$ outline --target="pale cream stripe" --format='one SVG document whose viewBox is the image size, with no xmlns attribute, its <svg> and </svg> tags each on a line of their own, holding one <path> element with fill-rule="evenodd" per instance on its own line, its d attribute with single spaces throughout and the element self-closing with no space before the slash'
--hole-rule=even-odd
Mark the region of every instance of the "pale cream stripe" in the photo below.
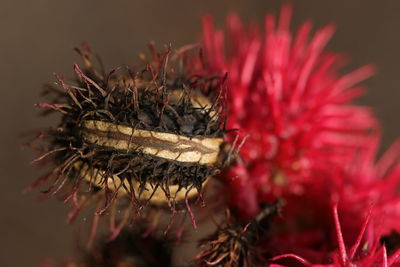
<svg viewBox="0 0 400 267">
<path fill-rule="evenodd" d="M 107 122 L 91 120 L 83 121 L 83 128 L 102 131 L 107 133 L 118 132 L 130 137 L 143 137 L 154 138 L 160 141 L 170 142 L 175 143 L 173 149 L 186 149 L 191 146 L 186 143 L 181 142 L 192 142 L 194 145 L 191 151 L 176 152 L 171 150 L 161 149 L 156 149 L 156 144 L 154 146 L 145 147 L 131 143 L 127 140 L 122 140 L 104 137 L 100 137 L 95 134 L 82 132 L 83 137 L 86 141 L 100 145 L 113 148 L 119 150 L 125 150 L 130 151 L 139 149 L 144 153 L 175 161 L 193 163 L 197 163 L 203 165 L 209 165 L 214 164 L 218 161 L 218 156 L 223 139 L 221 138 L 189 138 L 184 136 L 168 133 L 157 132 L 139 129 L 135 129 L 129 126 L 119 125 Z M 210 151 L 209 153 L 205 153 L 199 150 L 196 150 L 196 145 Z"/>
</svg>

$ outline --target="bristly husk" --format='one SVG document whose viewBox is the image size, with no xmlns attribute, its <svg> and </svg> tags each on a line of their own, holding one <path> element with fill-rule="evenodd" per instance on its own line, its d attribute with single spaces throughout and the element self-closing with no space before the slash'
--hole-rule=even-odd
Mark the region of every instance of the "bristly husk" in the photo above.
<svg viewBox="0 0 400 267">
<path fill-rule="evenodd" d="M 279 200 L 276 204 L 264 204 L 264 207 L 259 214 L 246 224 L 238 223 L 228 210 L 225 220 L 225 224 L 218 227 L 217 232 L 210 237 L 201 241 L 202 252 L 197 255 L 194 261 L 200 266 L 212 266 L 235 267 L 244 267 L 265 266 L 265 261 L 262 255 L 263 253 L 257 245 L 258 241 L 266 236 L 269 224 L 271 220 L 280 210 L 282 204 Z"/>
<path fill-rule="evenodd" d="M 215 95 L 215 92 L 223 92 L 224 77 L 203 77 L 185 74 L 181 69 L 174 67 L 187 61 L 187 54 L 180 52 L 171 57 L 170 48 L 159 54 L 151 47 L 152 56 L 150 61 L 143 57 L 139 67 L 129 68 L 122 73 L 115 69 L 107 73 L 95 67 L 91 50 L 86 44 L 82 49 L 77 49 L 84 62 L 83 69 L 75 64 L 74 69 L 77 80 L 68 81 L 56 74 L 58 87 L 47 87 L 45 94 L 54 98 L 48 103 L 38 104 L 46 114 L 52 111 L 58 111 L 62 114 L 61 123 L 56 127 L 42 132 L 38 137 L 42 141 L 44 154 L 35 160 L 55 166 L 52 170 L 31 186 L 28 190 L 50 181 L 51 185 L 45 192 L 46 196 L 62 194 L 64 202 L 70 202 L 74 207 L 69 216 L 70 221 L 91 199 L 98 199 L 96 215 L 101 215 L 110 210 L 125 210 L 118 221 L 127 222 L 132 205 L 136 214 L 141 213 L 145 207 L 152 203 L 152 198 L 164 198 L 162 206 L 169 207 L 173 214 L 187 211 L 195 224 L 189 200 L 195 190 L 199 193 L 198 200 L 201 199 L 202 186 L 208 177 L 215 175 L 224 164 L 224 156 L 218 155 L 223 141 L 225 115 L 222 94 Z M 89 129 L 88 124 L 103 126 L 103 131 L 99 128 Z M 133 134 L 127 135 L 122 132 L 122 128 L 130 130 Z M 121 231 L 121 227 L 115 227 L 115 231 Z M 93 228 L 98 227 L 95 220 Z M 134 136 L 139 131 L 141 136 Z"/>
</svg>

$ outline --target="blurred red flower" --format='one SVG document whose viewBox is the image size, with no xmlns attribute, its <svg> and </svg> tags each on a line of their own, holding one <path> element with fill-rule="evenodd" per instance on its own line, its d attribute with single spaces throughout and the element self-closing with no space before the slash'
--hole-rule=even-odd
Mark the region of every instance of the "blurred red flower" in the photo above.
<svg viewBox="0 0 400 267">
<path fill-rule="evenodd" d="M 398 190 L 400 186 L 400 141 L 396 142 L 381 158 L 377 163 L 374 163 L 379 136 L 375 136 L 369 139 L 370 149 L 348 162 L 344 162 L 342 168 L 333 168 L 331 174 L 326 173 L 324 179 L 317 179 L 307 185 L 307 193 L 301 196 L 290 195 L 286 197 L 287 204 L 284 209 L 282 218 L 277 219 L 270 230 L 270 234 L 261 245 L 267 249 L 269 254 L 280 260 L 295 257 L 302 257 L 305 263 L 311 262 L 328 264 L 333 262 L 335 266 L 388 266 L 400 266 L 397 262 L 400 252 L 399 234 L 400 230 L 400 195 Z"/>
</svg>

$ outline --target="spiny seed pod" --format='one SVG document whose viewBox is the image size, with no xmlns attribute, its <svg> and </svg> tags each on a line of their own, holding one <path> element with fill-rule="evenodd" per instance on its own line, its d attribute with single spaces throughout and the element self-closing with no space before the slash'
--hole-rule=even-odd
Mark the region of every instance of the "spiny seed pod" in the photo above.
<svg viewBox="0 0 400 267">
<path fill-rule="evenodd" d="M 219 227 L 216 233 L 207 239 L 201 241 L 202 252 L 197 255 L 194 261 L 200 266 L 242 267 L 265 266 L 265 262 L 261 255 L 263 254 L 257 247 L 258 241 L 265 236 L 271 220 L 279 211 L 282 204 L 279 200 L 276 204 L 263 204 L 263 209 L 258 215 L 246 224 L 242 224 L 235 221 L 228 211 L 224 225 Z"/>
<path fill-rule="evenodd" d="M 37 104 L 48 112 L 55 110 L 62 114 L 61 123 L 55 128 L 45 131 L 39 135 L 39 139 L 44 140 L 45 153 L 34 161 L 49 162 L 56 165 L 46 176 L 38 180 L 32 187 L 39 185 L 48 180 L 52 180 L 50 188 L 45 191 L 50 196 L 64 191 L 65 201 L 70 201 L 74 208 L 69 216 L 71 220 L 90 199 L 96 198 L 100 201 L 96 214 L 101 215 L 119 200 L 118 210 L 132 204 L 138 213 L 149 204 L 169 207 L 175 214 L 183 202 L 183 209 L 188 211 L 195 226 L 188 199 L 200 194 L 203 186 L 208 179 L 217 173 L 224 164 L 226 156 L 222 151 L 225 119 L 223 102 L 220 96 L 224 78 L 215 77 L 202 77 L 184 74 L 168 63 L 170 52 L 169 48 L 164 54 L 153 53 L 153 58 L 138 69 L 128 69 L 126 73 L 120 73 L 114 70 L 108 74 L 94 67 L 91 50 L 85 45 L 83 50 L 78 50 L 84 61 L 85 68 L 73 65 L 77 78 L 75 82 L 68 82 L 56 74 L 57 84 L 62 89 L 51 87 L 45 92 L 55 96 L 50 103 Z M 186 61 L 183 53 L 178 53 L 172 58 L 181 63 Z"/>
</svg>

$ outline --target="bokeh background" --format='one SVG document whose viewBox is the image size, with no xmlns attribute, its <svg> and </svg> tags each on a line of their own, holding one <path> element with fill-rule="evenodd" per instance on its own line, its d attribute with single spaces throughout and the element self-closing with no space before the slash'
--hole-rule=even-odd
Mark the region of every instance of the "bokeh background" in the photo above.
<svg viewBox="0 0 400 267">
<path fill-rule="evenodd" d="M 65 224 L 66 207 L 54 199 L 40 204 L 34 201 L 39 191 L 26 195 L 21 194 L 22 188 L 34 180 L 42 172 L 29 164 L 33 156 L 32 152 L 19 146 L 21 134 L 52 124 L 55 118 L 39 118 L 33 104 L 41 101 L 39 96 L 43 83 L 53 81 L 53 72 L 72 76 L 72 64 L 80 61 L 72 48 L 87 40 L 101 56 L 107 68 L 128 65 L 135 59 L 138 53 L 146 50 L 146 43 L 154 40 L 159 48 L 171 43 L 174 48 L 196 41 L 199 35 L 201 15 L 211 13 L 215 18 L 217 25 L 222 26 L 226 15 L 230 12 L 237 12 L 247 21 L 261 22 L 266 12 L 277 13 L 283 1 L 251 0 L 204 0 L 200 1 L 180 0 L 115 0 L 111 1 L 97 0 L 0 0 L 0 116 L 1 120 L 0 141 L 0 266 L 34 266 L 43 257 L 65 258 L 74 254 L 76 228 Z M 318 26 L 334 21 L 338 27 L 337 33 L 327 47 L 331 50 L 343 52 L 351 57 L 350 69 L 369 62 L 375 62 L 380 72 L 363 84 L 368 85 L 368 94 L 358 102 L 374 107 L 383 125 L 383 148 L 387 147 L 400 133 L 399 117 L 400 83 L 400 1 L 348 0 L 301 0 L 293 1 L 294 7 L 293 27 L 308 18 Z M 175 256 L 184 262 L 192 255 L 188 254 Z M 85 218 L 80 218 L 78 223 L 86 224 Z"/>
</svg>

